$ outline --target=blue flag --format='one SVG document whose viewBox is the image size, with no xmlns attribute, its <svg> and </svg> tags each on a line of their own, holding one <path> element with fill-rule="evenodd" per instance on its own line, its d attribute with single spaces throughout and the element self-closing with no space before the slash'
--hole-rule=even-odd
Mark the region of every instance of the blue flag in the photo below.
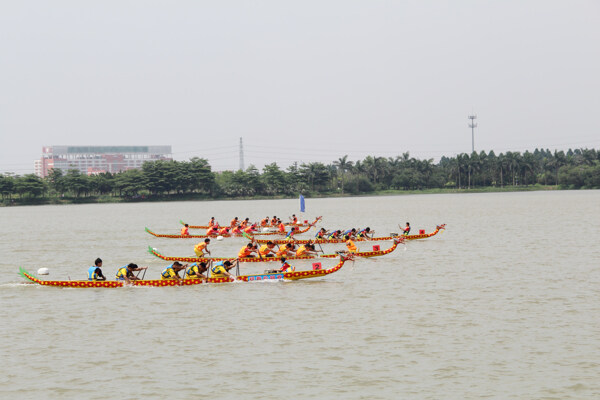
<svg viewBox="0 0 600 400">
<path fill-rule="evenodd" d="M 301 212 L 305 212 L 305 200 L 303 196 L 304 195 L 300 195 L 300 210 Z"/>
</svg>

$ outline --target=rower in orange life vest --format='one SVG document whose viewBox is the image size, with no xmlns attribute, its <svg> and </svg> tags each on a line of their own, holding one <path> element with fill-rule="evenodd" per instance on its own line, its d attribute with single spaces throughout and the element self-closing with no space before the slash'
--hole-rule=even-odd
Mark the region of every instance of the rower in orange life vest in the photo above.
<svg viewBox="0 0 600 400">
<path fill-rule="evenodd" d="M 285 257 L 281 257 L 280 260 L 282 264 L 279 270 L 279 272 L 287 273 L 285 272 L 293 272 L 295 271 L 295 267 L 293 267 L 288 263 L 287 262 Z"/>
<path fill-rule="evenodd" d="M 298 220 L 295 214 L 294 213 L 290 219 L 291 220 L 291 224 L 298 224 Z"/>
<path fill-rule="evenodd" d="M 231 233 L 231 234 L 240 235 L 241 235 L 243 231 L 242 232 L 241 226 L 236 226 L 232 228 Z"/>
<path fill-rule="evenodd" d="M 268 215 L 265 219 L 261 220 L 260 225 L 262 227 L 266 227 L 269 223 L 269 219 Z"/>
<path fill-rule="evenodd" d="M 254 225 L 247 226 L 243 231 L 247 234 L 250 234 L 255 232 L 257 231 L 257 227 L 256 224 L 252 224 Z"/>
<path fill-rule="evenodd" d="M 275 216 L 273 216 L 272 220 L 271 218 L 270 226 L 276 226 L 278 222 L 278 218 Z"/>
<path fill-rule="evenodd" d="M 134 275 L 132 271 L 138 271 L 145 270 L 149 267 L 138 267 L 135 263 L 131 263 L 126 266 L 122 267 L 117 271 L 116 276 L 116 281 L 126 281 L 127 285 L 131 283 L 131 281 L 142 280 Z"/>
<path fill-rule="evenodd" d="M 204 257 L 204 253 L 207 252 L 205 253 L 211 254 L 207 247 L 210 242 L 210 238 L 206 238 L 203 242 L 198 243 L 194 248 L 194 251 L 197 257 L 201 258 Z"/>
<path fill-rule="evenodd" d="M 348 252 L 352 253 L 356 253 L 358 252 L 358 248 L 348 234 L 344 238 L 346 241 L 346 246 L 348 250 Z"/>
<path fill-rule="evenodd" d="M 276 252 L 274 249 L 275 245 L 272 241 L 268 241 L 267 244 L 264 245 L 260 247 L 259 252 L 262 257 L 273 257 Z"/>
<path fill-rule="evenodd" d="M 300 246 L 296 252 L 296 256 L 312 256 L 317 255 L 314 245 L 310 244 L 304 244 Z"/>
<path fill-rule="evenodd" d="M 403 235 L 405 235 L 405 236 L 409 234 L 410 230 L 411 230 L 409 222 L 406 222 L 406 225 L 404 229 L 403 227 Z"/>
<path fill-rule="evenodd" d="M 256 257 L 254 253 L 257 251 L 254 248 L 254 244 L 250 241 L 247 245 L 241 248 L 238 254 L 238 258 L 255 257 Z"/>
<path fill-rule="evenodd" d="M 220 228 L 218 224 L 216 224 L 207 229 L 206 234 L 207 235 L 218 235 L 218 232 Z"/>
<path fill-rule="evenodd" d="M 218 235 L 224 236 L 225 235 L 229 235 L 230 228 L 228 227 L 224 227 L 220 229 L 219 228 Z"/>
<path fill-rule="evenodd" d="M 181 235 L 184 236 L 189 236 L 189 225 L 187 224 L 185 224 L 184 227 L 181 228 Z"/>
<path fill-rule="evenodd" d="M 98 257 L 95 261 L 95 265 L 91 267 L 88 268 L 88 280 L 93 281 L 102 281 L 106 280 L 106 278 L 103 274 L 101 269 L 102 265 L 102 260 Z"/>
<path fill-rule="evenodd" d="M 294 245 L 291 243 L 287 243 L 284 245 L 280 245 L 278 250 L 276 254 L 276 257 L 280 257 L 295 256 Z"/>
<path fill-rule="evenodd" d="M 215 222 L 215 218 L 213 217 L 212 216 L 208 224 L 208 226 L 209 228 L 214 226 L 215 224 L 217 225 L 219 224 Z"/>
<path fill-rule="evenodd" d="M 235 217 L 235 218 L 231 220 L 230 225 L 231 229 L 232 228 L 238 225 L 238 217 Z"/>
<path fill-rule="evenodd" d="M 242 230 L 248 226 L 250 222 L 249 223 L 249 218 L 245 218 L 245 220 L 244 220 L 239 224 L 241 225 L 239 225 Z"/>
<path fill-rule="evenodd" d="M 284 224 L 281 220 L 278 220 L 278 232 L 283 234 L 284 233 L 285 233 L 286 228 Z"/>
</svg>

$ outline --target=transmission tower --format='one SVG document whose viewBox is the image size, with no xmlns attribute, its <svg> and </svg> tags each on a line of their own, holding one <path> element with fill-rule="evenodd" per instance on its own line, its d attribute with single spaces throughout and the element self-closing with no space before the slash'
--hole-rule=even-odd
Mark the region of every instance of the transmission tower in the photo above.
<svg viewBox="0 0 600 400">
<path fill-rule="evenodd" d="M 471 121 L 469 124 L 470 129 L 471 127 L 472 133 L 472 154 L 474 151 L 474 130 L 477 125 L 474 121 L 477 117 L 477 116 L 473 114 L 474 115 L 469 115 L 468 117 Z"/>
<path fill-rule="evenodd" d="M 244 157 L 243 146 L 242 137 L 240 137 L 239 148 L 239 169 L 243 171 L 244 171 Z"/>
</svg>

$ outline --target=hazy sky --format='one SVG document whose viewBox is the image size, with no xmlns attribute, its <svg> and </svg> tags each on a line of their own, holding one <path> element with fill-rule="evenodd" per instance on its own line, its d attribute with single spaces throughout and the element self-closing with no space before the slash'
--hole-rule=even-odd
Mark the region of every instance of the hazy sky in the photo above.
<svg viewBox="0 0 600 400">
<path fill-rule="evenodd" d="M 0 172 L 30 173 L 43 145 L 172 145 L 174 159 L 185 160 L 195 156 L 207 158 L 215 170 L 238 169 L 238 138 L 243 137 L 246 166 L 276 162 L 284 168 L 293 162 L 333 161 L 347 154 L 352 161 L 369 155 L 392 157 L 408 151 L 413 157 L 434 159 L 472 151 L 468 115 L 476 112 L 475 151 L 522 151 L 536 149 L 600 148 L 600 1 L 529 1 L 525 0 L 479 1 L 323 1 L 59 1 L 1 0 L 0 5 Z"/>
</svg>

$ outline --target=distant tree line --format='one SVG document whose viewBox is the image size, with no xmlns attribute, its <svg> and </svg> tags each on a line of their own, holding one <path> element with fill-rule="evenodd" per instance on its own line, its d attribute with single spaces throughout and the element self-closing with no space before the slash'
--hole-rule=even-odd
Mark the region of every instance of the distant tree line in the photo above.
<svg viewBox="0 0 600 400">
<path fill-rule="evenodd" d="M 62 198 L 80 199 L 102 196 L 133 198 L 151 198 L 180 197 L 184 195 L 196 195 L 209 198 L 228 198 L 262 196 L 293 196 L 299 194 L 364 194 L 384 190 L 465 189 L 529 186 L 533 185 L 554 186 L 565 189 L 600 188 L 600 151 L 584 149 L 553 151 L 537 149 L 533 152 L 508 152 L 497 155 L 492 151 L 444 157 L 435 165 L 432 159 L 421 160 L 410 157 L 408 152 L 392 158 L 370 156 L 354 162 L 345 156 L 328 164 L 319 162 L 294 164 L 284 170 L 275 163 L 268 164 L 260 171 L 252 165 L 245 170 L 213 172 L 207 160 L 196 158 L 186 161 L 163 161 L 145 162 L 141 170 L 132 170 L 116 173 L 102 173 L 88 176 L 76 170 L 52 170 L 44 180 L 32 174 L 20 176 L 0 175 L 0 193 L 3 200 L 17 199 Z"/>
</svg>

